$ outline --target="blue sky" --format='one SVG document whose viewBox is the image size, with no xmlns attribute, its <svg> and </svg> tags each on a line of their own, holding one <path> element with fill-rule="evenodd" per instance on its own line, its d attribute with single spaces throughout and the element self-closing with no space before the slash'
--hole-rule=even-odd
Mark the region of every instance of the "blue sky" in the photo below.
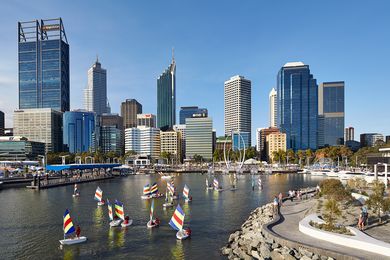
<svg viewBox="0 0 390 260">
<path fill-rule="evenodd" d="M 72 1 L 12 1 L 3 1 L 0 6 L 0 109 L 7 113 L 8 127 L 12 122 L 12 111 L 17 108 L 17 21 L 62 17 L 70 46 L 71 58 L 71 109 L 82 108 L 82 91 L 87 82 L 87 71 L 98 55 L 103 67 L 108 70 L 108 95 L 113 112 L 119 112 L 120 102 L 127 98 L 135 98 L 142 103 L 144 112 L 156 113 L 156 78 L 169 65 L 171 58 L 171 48 L 175 47 L 175 59 L 177 63 L 177 106 L 197 105 L 208 108 L 218 135 L 223 134 L 223 83 L 232 76 L 238 74 L 252 80 L 252 131 L 259 127 L 268 127 L 268 93 L 276 83 L 276 74 L 283 64 L 290 61 L 300 61 L 310 65 L 311 72 L 319 82 L 344 80 L 346 84 L 346 126 L 355 126 L 355 135 L 364 132 L 378 132 L 390 135 L 389 101 L 390 97 L 390 14 L 390 1 L 202 1 L 155 1 Z"/>
</svg>

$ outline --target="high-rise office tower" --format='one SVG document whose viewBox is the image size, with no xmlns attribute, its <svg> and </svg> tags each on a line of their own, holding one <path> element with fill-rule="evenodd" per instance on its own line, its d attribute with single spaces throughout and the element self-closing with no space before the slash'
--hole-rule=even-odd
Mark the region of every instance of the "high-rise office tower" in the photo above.
<svg viewBox="0 0 390 260">
<path fill-rule="evenodd" d="M 348 127 L 344 129 L 344 140 L 345 142 L 349 141 L 353 141 L 354 139 L 354 127 Z"/>
<path fill-rule="evenodd" d="M 186 137 L 186 158 L 189 159 L 193 158 L 195 155 L 199 155 L 208 160 L 212 159 L 213 140 L 213 136 L 212 119 L 208 117 L 201 117 L 197 118 L 186 118 L 186 128 L 185 133 Z"/>
<path fill-rule="evenodd" d="M 173 127 L 176 123 L 176 64 L 173 56 L 172 61 L 169 67 L 158 77 L 157 82 L 157 127 L 164 131 Z"/>
<path fill-rule="evenodd" d="M 266 139 L 269 134 L 277 133 L 281 133 L 280 132 L 278 128 L 268 127 L 270 128 L 257 128 L 256 131 L 256 148 L 260 155 L 260 159 L 264 161 L 268 159 L 267 158 L 268 153 L 267 148 Z"/>
<path fill-rule="evenodd" d="M 18 22 L 18 45 L 19 79 L 19 109 L 44 108 L 51 108 L 60 111 L 68 111 L 70 107 L 70 97 L 69 58 L 69 47 L 62 20 L 62 18 L 57 19 L 43 20 L 38 20 L 27 22 Z"/>
<path fill-rule="evenodd" d="M 292 149 L 295 151 L 301 149 L 317 149 L 317 143 L 318 103 L 318 87 L 316 81 L 310 73 L 309 66 L 299 62 L 291 62 L 285 64 L 278 73 L 277 80 L 277 126 L 281 132 L 286 133 L 286 139 L 287 149 Z"/>
<path fill-rule="evenodd" d="M 160 129 L 152 127 L 139 126 L 125 129 L 125 152 L 132 151 L 140 155 L 152 157 L 150 158 L 154 159 L 158 159 L 160 156 Z"/>
<path fill-rule="evenodd" d="M 95 127 L 96 125 L 95 120 L 95 113 L 79 110 L 73 111 L 68 111 L 64 113 L 63 118 L 63 140 L 64 148 L 71 153 L 90 152 L 94 150 L 95 140 L 94 142 L 95 132 Z"/>
<path fill-rule="evenodd" d="M 107 71 L 101 67 L 101 64 L 97 58 L 95 62 L 88 71 L 88 82 L 87 86 L 84 90 L 84 110 L 95 112 L 97 116 L 99 116 L 105 113 L 111 113 L 107 97 Z"/>
<path fill-rule="evenodd" d="M 186 125 L 184 124 L 178 124 L 180 125 L 175 125 L 173 126 L 173 130 L 180 133 L 181 150 L 181 155 L 182 159 L 185 158 L 186 158 Z"/>
<path fill-rule="evenodd" d="M 364 134 L 360 134 L 360 143 L 361 147 L 372 147 L 385 142 L 384 136 L 382 134 L 378 133 L 362 133 Z"/>
<path fill-rule="evenodd" d="M 129 128 L 136 127 L 137 125 L 137 114 L 141 114 L 142 112 L 142 105 L 135 99 L 126 99 L 126 101 L 122 102 L 121 105 L 121 115 L 123 119 L 124 123 L 123 121 L 124 128 Z"/>
<path fill-rule="evenodd" d="M 200 108 L 197 106 L 188 106 L 186 107 L 181 107 L 179 114 L 179 120 L 180 124 L 185 124 L 185 120 L 186 118 L 199 117 L 207 117 L 208 115 L 208 110 L 205 108 Z"/>
<path fill-rule="evenodd" d="M 239 133 L 243 132 L 245 133 L 249 133 L 249 138 L 248 143 L 250 147 L 251 143 L 251 81 L 246 79 L 242 76 L 235 76 L 224 82 L 224 118 L 225 136 L 231 136 L 233 132 Z"/>
<path fill-rule="evenodd" d="M 124 142 L 124 137 L 123 118 L 116 114 L 104 114 L 99 117 L 99 145 L 103 154 L 111 151 L 116 153 L 120 156 L 123 152 Z"/>
<path fill-rule="evenodd" d="M 5 117 L 4 112 L 0 111 L 0 136 L 4 135 L 5 123 Z"/>
<path fill-rule="evenodd" d="M 270 127 L 277 127 L 277 92 L 275 88 L 272 88 L 271 92 L 269 94 L 269 101 L 270 123 Z"/>
<path fill-rule="evenodd" d="M 156 116 L 153 114 L 137 114 L 137 126 L 155 127 L 156 127 Z"/>
<path fill-rule="evenodd" d="M 344 144 L 344 124 L 345 119 L 344 112 L 344 84 L 343 80 L 338 82 L 325 82 L 320 84 L 318 90 L 318 116 L 319 114 L 318 123 L 318 147 L 341 145 Z"/>
</svg>

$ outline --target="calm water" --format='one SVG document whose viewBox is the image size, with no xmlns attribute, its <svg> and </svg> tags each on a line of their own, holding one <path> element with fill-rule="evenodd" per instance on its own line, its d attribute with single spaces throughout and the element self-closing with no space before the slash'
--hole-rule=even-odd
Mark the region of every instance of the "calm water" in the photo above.
<svg viewBox="0 0 390 260">
<path fill-rule="evenodd" d="M 23 189 L 12 189 L 0 190 L 0 244 L 1 252 L 0 259 L 101 259 L 214 259 L 221 258 L 219 249 L 226 243 L 230 233 L 239 228 L 251 210 L 270 201 L 274 195 L 281 191 L 285 192 L 293 188 L 314 186 L 322 179 L 304 175 L 262 176 L 264 189 L 251 191 L 251 176 L 240 176 L 237 185 L 239 190 L 233 191 L 228 190 L 221 193 L 205 190 L 205 176 L 198 174 L 183 174 L 175 178 L 175 185 L 181 193 L 185 183 L 189 186 L 193 200 L 191 204 L 180 203 L 186 214 L 185 223 L 190 226 L 193 232 L 191 240 L 176 241 L 175 232 L 168 224 L 174 209 L 162 210 L 163 199 L 155 200 L 155 213 L 162 221 L 160 228 L 149 230 L 145 227 L 149 216 L 150 202 L 141 199 L 143 185 L 157 181 L 161 192 L 165 192 L 165 183 L 156 176 L 134 176 L 78 185 L 82 195 L 78 198 L 72 198 L 73 186 L 68 186 L 39 191 Z M 103 197 L 113 200 L 116 198 L 124 203 L 125 211 L 134 221 L 132 226 L 125 229 L 109 227 L 107 207 L 98 207 L 92 197 L 98 184 L 103 191 Z M 80 224 L 82 232 L 88 239 L 87 243 L 60 248 L 58 239 L 62 239 L 62 215 L 67 207 L 70 211 L 75 224 Z M 228 176 L 220 176 L 219 180 L 224 187 L 229 185 Z"/>
</svg>

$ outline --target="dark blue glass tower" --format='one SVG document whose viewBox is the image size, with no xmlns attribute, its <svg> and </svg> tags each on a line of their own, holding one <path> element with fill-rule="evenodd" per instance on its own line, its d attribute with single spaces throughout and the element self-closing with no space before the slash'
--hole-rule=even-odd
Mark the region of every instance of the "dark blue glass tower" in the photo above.
<svg viewBox="0 0 390 260">
<path fill-rule="evenodd" d="M 208 117 L 208 110 L 205 108 L 200 108 L 196 106 L 192 106 L 188 107 L 181 107 L 179 114 L 179 119 L 180 124 L 185 124 L 185 119 L 187 118 L 191 118 L 195 116 L 196 117 Z"/>
<path fill-rule="evenodd" d="M 93 151 L 95 143 L 94 139 L 95 133 L 95 112 L 77 111 L 66 111 L 63 116 L 63 141 L 64 145 L 70 153 L 77 153 Z"/>
<path fill-rule="evenodd" d="M 176 72 L 176 66 L 175 61 L 173 58 L 171 65 L 158 77 L 157 82 L 157 127 L 164 131 L 173 127 L 176 123 L 176 82 L 175 78 Z"/>
<path fill-rule="evenodd" d="M 18 22 L 18 29 L 19 79 L 19 109 L 40 108 L 50 108 L 61 111 L 69 111 L 70 104 L 69 97 L 69 47 L 61 18 L 55 19 L 26 22 Z"/>
<path fill-rule="evenodd" d="M 286 141 L 287 149 L 299 150 L 302 149 L 317 149 L 318 102 L 318 87 L 316 81 L 310 73 L 309 65 L 305 65 L 301 62 L 292 62 L 284 65 L 280 70 L 277 77 L 277 114 L 277 125 L 281 132 L 286 133 Z"/>
</svg>

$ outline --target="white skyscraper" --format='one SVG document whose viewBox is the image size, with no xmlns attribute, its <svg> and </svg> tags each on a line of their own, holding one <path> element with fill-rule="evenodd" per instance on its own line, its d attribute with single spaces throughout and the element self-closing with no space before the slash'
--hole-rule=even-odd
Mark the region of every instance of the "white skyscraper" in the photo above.
<svg viewBox="0 0 390 260">
<path fill-rule="evenodd" d="M 249 135 L 249 147 L 251 144 L 251 81 L 246 79 L 242 76 L 235 76 L 224 82 L 224 117 L 225 135 L 231 136 L 233 131 Z"/>
<path fill-rule="evenodd" d="M 88 111 L 92 111 L 96 113 L 96 115 L 100 115 L 104 113 L 110 113 L 110 109 L 107 98 L 107 74 L 106 70 L 101 67 L 101 63 L 97 60 L 88 71 L 88 84 L 84 91 L 84 109 Z"/>
<path fill-rule="evenodd" d="M 272 89 L 269 95 L 269 99 L 270 123 L 270 127 L 277 127 L 277 92 L 275 88 L 272 88 Z"/>
</svg>

